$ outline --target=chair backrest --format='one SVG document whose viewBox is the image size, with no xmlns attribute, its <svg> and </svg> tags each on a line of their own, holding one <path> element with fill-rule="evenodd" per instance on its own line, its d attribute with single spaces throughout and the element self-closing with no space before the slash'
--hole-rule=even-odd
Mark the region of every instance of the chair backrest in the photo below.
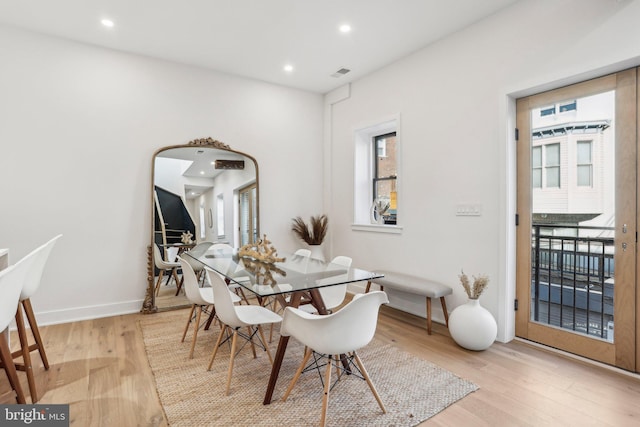
<svg viewBox="0 0 640 427">
<path fill-rule="evenodd" d="M 346 295 L 347 289 L 347 284 L 339 285 L 320 288 L 320 293 L 323 299 L 326 308 L 330 310 L 335 308 L 342 304 Z M 340 269 L 343 267 L 350 268 L 352 261 L 351 257 L 341 256 L 336 256 L 327 267 L 327 270 L 333 270 Z"/>
<path fill-rule="evenodd" d="M 352 258 L 345 256 L 337 256 L 329 263 L 328 269 L 336 268 L 330 264 L 332 264 L 344 267 L 350 268 L 352 263 Z"/>
<path fill-rule="evenodd" d="M 194 271 L 188 261 L 180 256 L 178 256 L 178 261 L 181 266 L 184 283 L 183 285 L 187 299 L 192 303 L 198 305 L 206 305 L 211 304 L 211 301 L 205 301 L 202 297 L 198 283 L 198 281 Z"/>
<path fill-rule="evenodd" d="M 198 258 L 204 255 L 207 250 L 214 244 L 211 242 L 201 242 L 187 252 L 191 256 L 184 257 L 184 260 L 188 262 L 194 271 L 201 271 L 203 268 L 203 264 L 193 259 L 192 257 Z"/>
<path fill-rule="evenodd" d="M 247 326 L 247 324 L 241 321 L 236 312 L 232 298 L 227 285 L 220 275 L 206 267 L 204 268 L 208 273 L 208 275 L 213 291 L 216 310 L 216 314 L 223 323 L 233 328 L 241 326 Z"/>
<path fill-rule="evenodd" d="M 311 251 L 308 249 L 299 249 L 295 251 L 294 254 L 295 255 L 306 257 L 310 257 L 311 255 Z"/>
<path fill-rule="evenodd" d="M 171 246 L 166 248 L 166 261 L 171 262 L 177 262 L 177 256 L 179 252 L 179 248 L 175 246 Z"/>
<path fill-rule="evenodd" d="M 54 245 L 61 236 L 61 234 L 56 236 L 44 244 L 35 249 L 16 263 L 16 265 L 23 263 L 27 263 L 30 265 L 25 269 L 27 270 L 24 283 L 21 291 L 20 300 L 24 300 L 30 298 L 38 289 L 40 285 L 44 269 Z"/>
<path fill-rule="evenodd" d="M 172 264 L 165 261 L 162 255 L 162 253 L 158 245 L 157 244 L 153 244 L 154 252 L 154 262 L 155 266 L 159 269 L 168 270 L 174 267 Z"/>
<path fill-rule="evenodd" d="M 23 284 L 33 263 L 33 258 L 29 258 L 27 261 L 10 266 L 0 272 L 0 333 L 5 330 L 16 315 Z"/>
<path fill-rule="evenodd" d="M 232 255 L 234 250 L 232 246 L 228 244 L 222 243 L 216 243 L 212 245 L 208 248 L 207 252 L 212 254 L 215 256 L 223 256 Z"/>
<path fill-rule="evenodd" d="M 389 302 L 386 293 L 382 291 L 374 291 L 355 298 L 339 311 L 329 315 L 316 315 L 307 313 L 299 309 L 289 307 L 285 309 L 280 333 L 284 336 L 293 336 L 305 345 L 320 353 L 329 355 L 342 354 L 357 350 L 368 344 L 373 338 L 377 325 L 377 318 L 380 305 Z"/>
</svg>

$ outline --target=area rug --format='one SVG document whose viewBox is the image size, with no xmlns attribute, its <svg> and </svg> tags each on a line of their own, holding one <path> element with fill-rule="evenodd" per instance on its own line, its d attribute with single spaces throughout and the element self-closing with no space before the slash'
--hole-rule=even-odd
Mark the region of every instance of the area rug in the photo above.
<svg viewBox="0 0 640 427">
<path fill-rule="evenodd" d="M 258 350 L 258 357 L 254 359 L 249 345 L 242 349 L 236 358 L 229 397 L 225 395 L 225 389 L 230 347 L 223 344 L 218 352 L 211 371 L 206 370 L 214 344 L 220 330 L 218 326 L 212 326 L 208 332 L 200 329 L 193 359 L 188 358 L 192 329 L 188 333 L 184 344 L 179 341 L 190 310 L 178 310 L 144 317 L 140 322 L 149 363 L 154 375 L 159 397 L 170 426 L 300 426 L 317 425 L 320 419 L 323 391 L 318 372 L 304 373 L 285 403 L 281 399 L 302 358 L 303 346 L 294 339 L 290 339 L 271 404 L 262 405 L 271 367 L 266 352 Z M 368 346 L 360 350 L 359 354 L 388 412 L 383 414 L 365 382 L 352 375 L 343 377 L 330 392 L 327 426 L 414 426 L 431 417 L 478 388 L 475 384 L 460 378 L 448 371 L 374 339 Z M 270 348 L 275 355 L 279 335 L 276 329 Z"/>
</svg>

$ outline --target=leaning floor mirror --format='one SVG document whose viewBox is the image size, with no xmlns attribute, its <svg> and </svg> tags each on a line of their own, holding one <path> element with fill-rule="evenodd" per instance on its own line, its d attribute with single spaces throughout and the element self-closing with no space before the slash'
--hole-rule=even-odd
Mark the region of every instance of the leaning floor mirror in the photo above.
<svg viewBox="0 0 640 427">
<path fill-rule="evenodd" d="M 181 277 L 175 256 L 203 242 L 226 243 L 236 247 L 255 242 L 259 235 L 259 191 L 258 164 L 252 156 L 233 150 L 227 145 L 211 138 L 192 140 L 188 144 L 163 147 L 154 154 L 151 166 L 152 186 L 150 191 L 151 207 L 151 240 L 147 250 L 147 289 L 141 313 L 150 313 L 189 306 L 190 304 L 181 288 Z"/>
</svg>

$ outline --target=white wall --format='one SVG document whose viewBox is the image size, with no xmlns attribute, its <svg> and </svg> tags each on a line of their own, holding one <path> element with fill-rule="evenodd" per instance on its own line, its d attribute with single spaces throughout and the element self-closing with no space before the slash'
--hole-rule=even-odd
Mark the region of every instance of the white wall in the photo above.
<svg viewBox="0 0 640 427">
<path fill-rule="evenodd" d="M 146 284 L 146 247 L 150 241 L 151 197 L 151 158 L 158 148 L 210 136 L 228 144 L 234 149 L 253 155 L 259 163 L 262 229 L 280 250 L 293 249 L 297 244 L 289 229 L 292 217 L 322 210 L 322 140 L 322 96 L 205 70 L 75 43 L 0 26 L 0 176 L 2 204 L 0 211 L 0 247 L 8 247 L 13 262 L 58 233 L 63 234 L 49 261 L 40 290 L 32 299 L 40 321 L 50 323 L 140 310 Z"/>
<path fill-rule="evenodd" d="M 457 278 L 462 268 L 468 274 L 489 274 L 490 284 L 480 300 L 495 316 L 499 325 L 498 340 L 507 341 L 514 335 L 514 284 L 515 145 L 513 138 L 515 97 L 640 64 L 640 25 L 640 1 L 592 0 L 525 0 L 504 11 L 351 84 L 347 98 L 334 103 L 327 97 L 325 152 L 330 154 L 331 176 L 324 179 L 332 197 L 325 197 L 332 223 L 332 255 L 347 254 L 354 258 L 354 265 L 374 269 L 401 270 L 448 283 L 454 288 L 454 295 L 448 299 L 449 311 L 467 299 Z M 395 114 L 400 114 L 401 174 L 399 178 L 399 220 L 404 229 L 401 235 L 352 231 L 353 204 L 354 129 Z M 389 296 L 392 304 L 424 317 L 424 301 L 395 292 Z M 468 203 L 483 205 L 481 217 L 457 217 L 454 213 L 455 205 Z M 438 303 L 434 306 L 434 319 L 443 319 Z"/>
</svg>

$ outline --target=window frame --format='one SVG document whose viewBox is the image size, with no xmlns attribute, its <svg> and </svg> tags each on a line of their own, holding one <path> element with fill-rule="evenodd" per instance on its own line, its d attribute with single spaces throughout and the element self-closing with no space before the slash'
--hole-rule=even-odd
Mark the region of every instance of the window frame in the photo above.
<svg viewBox="0 0 640 427">
<path fill-rule="evenodd" d="M 353 215 L 352 231 L 364 231 L 401 234 L 403 229 L 400 223 L 392 224 L 375 224 L 371 222 L 370 216 L 374 193 L 372 184 L 376 157 L 373 140 L 375 136 L 383 135 L 396 132 L 396 177 L 397 211 L 401 212 L 403 199 L 401 183 L 401 157 L 402 138 L 400 126 L 400 115 L 396 114 L 389 117 L 358 127 L 354 128 L 354 180 Z"/>
</svg>

